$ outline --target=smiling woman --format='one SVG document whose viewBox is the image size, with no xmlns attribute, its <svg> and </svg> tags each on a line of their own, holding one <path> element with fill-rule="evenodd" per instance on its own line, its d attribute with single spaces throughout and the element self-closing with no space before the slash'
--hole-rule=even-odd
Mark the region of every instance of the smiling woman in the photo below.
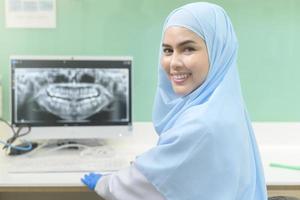
<svg viewBox="0 0 300 200">
<path fill-rule="evenodd" d="M 161 56 L 161 64 L 168 75 L 171 81 L 174 90 L 176 94 L 182 95 L 186 95 L 190 93 L 198 87 L 203 83 L 208 73 L 209 67 L 209 61 L 207 49 L 204 40 L 195 33 L 186 28 L 174 26 L 175 27 L 169 27 L 165 32 L 162 46 L 163 50 L 163 54 Z"/>
<path fill-rule="evenodd" d="M 101 196 L 108 200 L 119 200 L 123 199 L 138 200 L 200 200 L 267 200 L 266 187 L 261 162 L 254 135 L 242 95 L 237 68 L 237 60 L 238 42 L 231 22 L 225 11 L 220 7 L 214 4 L 201 2 L 188 4 L 173 11 L 167 18 L 164 25 L 158 69 L 158 84 L 153 111 L 153 123 L 159 138 L 157 145 L 146 152 L 138 156 L 131 166 L 116 173 L 106 176 L 93 173 L 86 175 L 82 180 L 90 189 L 94 190 Z"/>
</svg>

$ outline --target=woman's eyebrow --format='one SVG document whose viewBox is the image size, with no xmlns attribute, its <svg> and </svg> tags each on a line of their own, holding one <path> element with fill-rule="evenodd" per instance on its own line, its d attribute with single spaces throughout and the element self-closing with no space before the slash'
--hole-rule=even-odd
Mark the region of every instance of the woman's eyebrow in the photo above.
<svg viewBox="0 0 300 200">
<path fill-rule="evenodd" d="M 176 46 L 180 47 L 181 46 L 185 46 L 183 45 L 190 44 L 191 43 L 196 44 L 196 42 L 192 40 L 186 40 L 184 41 L 183 41 L 177 44 Z M 165 47 L 170 47 L 173 45 L 168 45 L 170 44 L 163 43 L 162 46 Z"/>
</svg>

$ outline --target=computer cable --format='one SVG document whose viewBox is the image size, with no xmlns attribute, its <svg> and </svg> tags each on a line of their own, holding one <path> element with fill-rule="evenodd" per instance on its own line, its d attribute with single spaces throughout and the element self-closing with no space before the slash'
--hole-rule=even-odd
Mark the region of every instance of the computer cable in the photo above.
<svg viewBox="0 0 300 200">
<path fill-rule="evenodd" d="M 22 133 L 22 129 L 25 128 L 25 127 L 18 127 L 16 131 L 14 128 L 14 126 L 13 128 L 10 124 L 9 127 L 11 128 L 13 135 L 14 136 L 12 136 L 8 139 L 7 139 L 6 143 L 9 145 L 6 145 L 2 148 L 4 149 L 8 148 L 8 146 L 14 143 L 17 139 L 26 135 L 30 132 L 30 127 L 26 127 L 27 128 L 29 129 L 26 132 Z"/>
<path fill-rule="evenodd" d="M 0 139 L 0 143 L 4 145 L 2 149 L 4 150 L 8 150 L 13 151 L 9 154 L 11 155 L 15 155 L 20 154 L 23 152 L 21 151 L 26 152 L 30 151 L 33 149 L 33 144 L 24 140 L 20 140 L 23 142 L 19 145 L 13 145 L 14 142 L 21 137 L 22 137 L 30 133 L 31 129 L 31 127 L 22 126 L 17 128 L 17 129 L 10 124 L 5 120 L 1 118 L 0 117 L 0 121 L 7 125 L 11 130 L 13 135 L 5 141 L 1 140 Z M 25 130 L 23 129 L 26 128 L 28 129 L 24 132 L 21 130 Z M 35 147 L 36 145 L 36 144 L 34 145 Z"/>
<path fill-rule="evenodd" d="M 12 148 L 13 148 L 20 151 L 28 151 L 32 149 L 32 144 L 28 142 L 28 145 L 27 143 L 25 147 L 24 145 L 24 147 L 20 145 L 16 146 L 8 143 L 1 140 L 0 139 L 0 143 L 4 145 L 3 150 L 5 146 L 5 149 Z"/>
</svg>

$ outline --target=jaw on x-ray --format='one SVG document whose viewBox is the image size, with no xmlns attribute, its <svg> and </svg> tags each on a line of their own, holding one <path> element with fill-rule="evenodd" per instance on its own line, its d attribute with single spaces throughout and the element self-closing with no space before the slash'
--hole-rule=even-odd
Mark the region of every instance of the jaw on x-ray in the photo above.
<svg viewBox="0 0 300 200">
<path fill-rule="evenodd" d="M 128 71 L 125 69 L 88 69 L 60 68 L 54 69 L 29 68 L 25 69 L 16 69 L 16 101 L 18 109 L 17 112 L 18 120 L 29 121 L 37 121 L 49 120 L 66 122 L 77 122 L 101 120 L 106 121 L 119 121 L 127 118 L 126 108 L 128 99 Z"/>
</svg>

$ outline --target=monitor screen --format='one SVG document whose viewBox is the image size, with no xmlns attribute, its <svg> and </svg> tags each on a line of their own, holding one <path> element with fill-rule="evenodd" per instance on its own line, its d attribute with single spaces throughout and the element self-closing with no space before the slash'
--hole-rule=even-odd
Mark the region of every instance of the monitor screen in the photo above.
<svg viewBox="0 0 300 200">
<path fill-rule="evenodd" d="M 81 127 L 81 137 L 101 137 L 104 131 L 99 128 L 109 128 L 110 130 L 124 126 L 129 126 L 132 124 L 131 113 L 131 69 L 132 59 L 128 57 L 43 57 L 13 56 L 10 61 L 11 63 L 11 86 L 12 96 L 11 100 L 12 116 L 12 124 L 16 126 L 30 126 L 32 130 L 44 127 L 51 128 L 56 127 L 55 131 L 60 133 L 60 137 L 76 137 L 76 128 Z M 42 137 L 55 137 L 56 133 L 46 134 Z M 64 132 L 67 128 L 73 132 L 67 135 Z M 86 132 L 84 136 L 82 130 Z"/>
</svg>

